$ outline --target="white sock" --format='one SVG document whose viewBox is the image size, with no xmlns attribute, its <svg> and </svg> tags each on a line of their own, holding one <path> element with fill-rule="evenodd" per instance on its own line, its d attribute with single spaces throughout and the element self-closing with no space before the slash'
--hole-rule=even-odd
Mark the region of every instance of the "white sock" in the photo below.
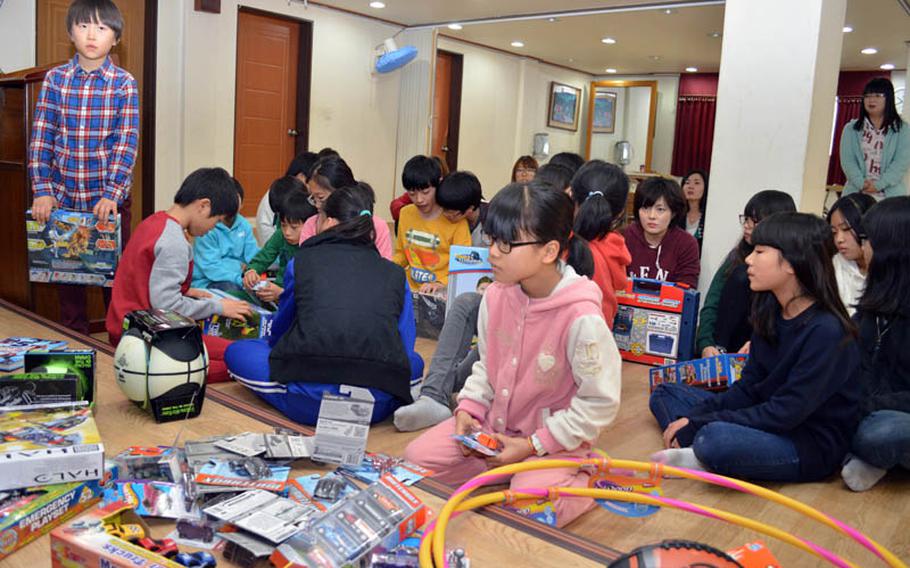
<svg viewBox="0 0 910 568">
<path fill-rule="evenodd" d="M 847 463 L 843 466 L 841 473 L 843 479 L 846 485 L 852 490 L 856 492 L 862 492 L 870 489 L 885 476 L 887 470 L 876 467 L 869 464 L 856 457 L 851 457 Z"/>
<path fill-rule="evenodd" d="M 401 432 L 414 431 L 433 426 L 451 417 L 453 412 L 448 407 L 427 396 L 420 396 L 414 403 L 401 407 L 395 411 L 393 421 L 396 428 Z"/>
<path fill-rule="evenodd" d="M 672 448 L 656 452 L 650 456 L 650 461 L 676 467 L 704 471 L 708 469 L 697 459 L 692 448 Z"/>
</svg>

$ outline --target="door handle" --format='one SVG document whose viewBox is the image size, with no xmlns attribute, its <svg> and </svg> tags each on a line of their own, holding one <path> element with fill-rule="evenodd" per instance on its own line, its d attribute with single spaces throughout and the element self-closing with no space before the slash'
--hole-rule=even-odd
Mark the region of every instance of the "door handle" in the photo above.
<svg viewBox="0 0 910 568">
<path fill-rule="evenodd" d="M 296 137 L 300 134 L 299 133 L 296 129 L 288 129 L 287 133 L 289 136 Z"/>
<path fill-rule="evenodd" d="M 449 147 L 447 146 L 443 146 L 439 149 L 444 152 L 448 152 L 449 151 Z"/>
</svg>

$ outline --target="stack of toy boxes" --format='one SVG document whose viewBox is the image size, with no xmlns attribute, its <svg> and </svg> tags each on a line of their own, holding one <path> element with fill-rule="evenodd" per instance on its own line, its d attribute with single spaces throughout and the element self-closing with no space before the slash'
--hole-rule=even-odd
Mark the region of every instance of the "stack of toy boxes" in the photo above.
<svg viewBox="0 0 910 568">
<path fill-rule="evenodd" d="M 748 355 L 742 354 L 722 354 L 717 356 L 667 365 L 650 369 L 650 390 L 653 392 L 657 385 L 667 383 L 678 383 L 713 391 L 725 390 L 739 379 L 748 359 Z"/>
</svg>

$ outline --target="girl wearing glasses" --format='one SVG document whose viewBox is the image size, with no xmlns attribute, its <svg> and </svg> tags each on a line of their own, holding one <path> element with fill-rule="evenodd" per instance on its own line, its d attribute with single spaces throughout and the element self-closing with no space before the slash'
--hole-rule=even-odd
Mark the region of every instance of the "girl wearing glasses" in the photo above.
<svg viewBox="0 0 910 568">
<path fill-rule="evenodd" d="M 560 259 L 571 246 L 584 244 L 571 237 L 574 204 L 566 194 L 533 183 L 508 185 L 492 199 L 483 230 L 492 240 L 489 256 L 495 281 L 485 292 L 480 309 L 478 327 L 480 357 L 459 395 L 455 416 L 428 430 L 406 448 L 406 459 L 434 470 L 440 482 L 458 485 L 494 466 L 548 456 L 558 459 L 585 458 L 601 430 L 612 422 L 619 409 L 621 363 L 618 350 L 601 312 L 601 292 L 596 285 Z M 589 474 L 571 468 L 520 473 L 511 478 L 511 487 L 587 486 Z M 500 453 L 491 458 L 469 450 L 453 437 L 478 431 L 490 434 L 503 445 Z M 562 527 L 595 505 L 592 499 L 559 499 L 552 505 L 556 524 Z"/>
<path fill-rule="evenodd" d="M 864 89 L 863 104 L 860 110 L 860 117 L 847 123 L 843 130 L 840 145 L 840 162 L 847 180 L 843 194 L 859 192 L 866 193 L 878 200 L 888 197 L 906 195 L 908 190 L 902 180 L 910 167 L 910 126 L 902 120 L 896 108 L 893 83 L 885 78 L 875 78 L 868 82 Z"/>
</svg>

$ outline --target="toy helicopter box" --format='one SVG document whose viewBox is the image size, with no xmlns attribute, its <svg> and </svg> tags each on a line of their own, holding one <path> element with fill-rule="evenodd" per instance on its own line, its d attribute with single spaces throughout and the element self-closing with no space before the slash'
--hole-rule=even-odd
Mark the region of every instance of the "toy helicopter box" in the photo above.
<svg viewBox="0 0 910 568">
<path fill-rule="evenodd" d="M 629 278 L 626 289 L 617 292 L 618 310 L 614 321 L 613 334 L 622 358 L 629 361 L 654 365 L 664 365 L 691 359 L 694 351 L 699 295 L 698 291 L 690 289 L 685 285 L 648 279 Z"/>
<path fill-rule="evenodd" d="M 714 391 L 721 391 L 726 389 L 741 378 L 741 373 L 748 360 L 748 354 L 722 354 L 717 356 L 672 364 L 650 369 L 650 389 L 652 393 L 659 384 L 668 383 L 678 383 Z"/>
<path fill-rule="evenodd" d="M 272 323 L 276 313 L 250 303 L 252 314 L 244 321 L 229 318 L 216 314 L 205 319 L 200 324 L 204 335 L 215 336 L 230 340 L 266 338 L 271 335 Z M 232 299 L 237 299 L 228 293 L 220 290 L 211 289 L 206 290 L 216 296 Z"/>
<path fill-rule="evenodd" d="M 29 373 L 41 373 L 74 376 L 77 380 L 77 400 L 83 400 L 89 403 L 90 408 L 94 408 L 97 395 L 97 385 L 95 379 L 95 351 L 91 349 L 80 350 L 74 349 L 61 349 L 59 350 L 33 351 L 27 352 L 24 358 L 24 372 Z"/>
<path fill-rule="evenodd" d="M 0 493 L 0 560 L 45 534 L 85 510 L 98 501 L 101 490 L 100 481 L 88 481 L 59 484 Z"/>
<path fill-rule="evenodd" d="M 48 223 L 42 224 L 34 220 L 29 209 L 26 213 L 26 224 L 29 271 L 29 281 L 89 285 L 111 287 L 121 252 L 120 215 L 109 221 L 99 221 L 94 214 L 57 209 L 51 213 Z"/>
<path fill-rule="evenodd" d="M 0 409 L 0 487 L 0 491 L 67 482 L 103 479 L 104 474 L 103 446 L 90 410 L 84 403 L 15 409 Z"/>
<path fill-rule="evenodd" d="M 452 305 L 455 298 L 467 292 L 483 293 L 485 287 L 493 282 L 492 268 L 489 262 L 489 249 L 480 247 L 469 247 L 457 245 L 450 248 L 449 275 L 447 294 L 447 310 Z"/>
<path fill-rule="evenodd" d="M 108 531 L 120 527 L 129 527 L 139 534 L 150 535 L 149 525 L 128 505 L 120 502 L 99 506 L 76 519 L 51 531 L 51 565 L 55 568 L 67 568 L 77 566 L 97 566 L 127 568 L 185 568 L 184 566 L 130 542 Z"/>
</svg>

